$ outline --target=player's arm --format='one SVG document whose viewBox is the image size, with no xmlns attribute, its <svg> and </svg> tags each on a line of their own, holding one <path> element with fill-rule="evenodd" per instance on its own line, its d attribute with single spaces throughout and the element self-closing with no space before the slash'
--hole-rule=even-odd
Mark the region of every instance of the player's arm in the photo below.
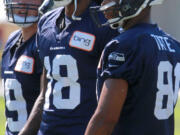
<svg viewBox="0 0 180 135">
<path fill-rule="evenodd" d="M 18 135 L 37 135 L 37 133 L 39 129 L 41 121 L 43 108 L 44 103 L 45 95 L 47 85 L 46 72 L 44 68 L 43 71 L 41 78 L 41 90 L 40 94 L 36 100 L 35 104 L 34 105 L 30 115 L 25 125 L 21 131 L 20 131 Z"/>
<path fill-rule="evenodd" d="M 118 122 L 122 108 L 126 98 L 128 90 L 128 85 L 127 81 L 120 79 L 107 79 L 104 83 L 101 94 L 97 109 L 96 110 L 89 123 L 86 130 L 85 135 L 111 135 L 112 132 L 116 123 Z"/>
</svg>

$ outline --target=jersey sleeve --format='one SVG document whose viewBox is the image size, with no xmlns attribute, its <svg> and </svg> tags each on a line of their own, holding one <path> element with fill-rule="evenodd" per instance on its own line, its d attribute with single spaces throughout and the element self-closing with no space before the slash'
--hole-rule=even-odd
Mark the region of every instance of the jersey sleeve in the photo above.
<svg viewBox="0 0 180 135">
<path fill-rule="evenodd" d="M 59 9 L 55 9 L 46 13 L 42 16 L 38 22 L 37 33 L 37 44 L 39 40 L 39 39 L 42 35 L 40 34 L 42 34 L 45 29 L 46 31 L 46 28 L 51 27 L 53 26 L 49 25 L 48 25 L 51 21 L 57 14 L 59 12 L 61 11 L 59 10 L 63 10 L 61 8 Z M 39 46 L 39 44 L 36 45 Z"/>
<path fill-rule="evenodd" d="M 136 42 L 137 41 L 125 43 L 119 43 L 119 41 L 115 40 L 113 41 L 111 41 L 107 46 L 104 51 L 104 55 L 102 58 L 102 70 L 100 76 L 101 77 L 105 79 L 110 78 L 122 79 L 126 80 L 129 84 L 132 84 L 136 82 L 140 77 L 143 71 L 143 53 L 142 51 Z"/>
<path fill-rule="evenodd" d="M 36 47 L 35 51 L 36 49 L 36 54 L 39 59 L 41 59 L 38 57 L 40 57 L 39 53 L 41 49 L 42 45 L 41 42 L 44 32 L 43 34 L 43 29 L 45 29 L 44 26 L 44 24 L 47 18 L 47 15 L 46 14 L 42 16 L 38 23 L 37 31 L 36 36 Z"/>
</svg>

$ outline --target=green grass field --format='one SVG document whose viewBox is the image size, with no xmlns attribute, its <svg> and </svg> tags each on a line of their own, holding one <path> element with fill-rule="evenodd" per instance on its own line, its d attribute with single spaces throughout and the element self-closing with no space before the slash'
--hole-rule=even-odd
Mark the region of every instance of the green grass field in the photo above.
<svg viewBox="0 0 180 135">
<path fill-rule="evenodd" d="M 5 122 L 4 109 L 4 101 L 2 97 L 0 97 L 0 135 L 4 135 L 5 133 Z"/>
<path fill-rule="evenodd" d="M 5 124 L 4 109 L 4 102 L 2 97 L 0 97 L 0 135 L 4 135 L 5 133 L 4 134 L 5 130 Z M 175 135 L 180 135 L 180 99 L 179 102 L 176 107 L 175 118 L 175 126 L 176 124 L 175 131 Z"/>
<path fill-rule="evenodd" d="M 180 135 L 180 98 L 176 107 L 175 114 L 175 135 Z"/>
</svg>

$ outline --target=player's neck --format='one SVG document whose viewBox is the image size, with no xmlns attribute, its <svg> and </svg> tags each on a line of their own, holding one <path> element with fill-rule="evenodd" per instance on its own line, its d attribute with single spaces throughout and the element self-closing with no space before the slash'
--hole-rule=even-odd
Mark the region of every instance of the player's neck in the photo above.
<svg viewBox="0 0 180 135">
<path fill-rule="evenodd" d="M 22 28 L 22 34 L 23 40 L 24 42 L 31 38 L 36 32 L 37 30 L 37 24 L 33 24 L 32 26 L 26 28 Z"/>
<path fill-rule="evenodd" d="M 92 0 L 79 0 L 77 4 L 77 9 L 75 15 L 76 16 L 80 16 L 86 9 L 89 5 L 91 1 Z M 65 7 L 65 12 L 66 16 L 70 17 L 70 19 L 74 11 L 74 6 L 75 8 L 74 3 L 73 1 L 72 3 Z"/>
<path fill-rule="evenodd" d="M 150 7 L 145 9 L 141 12 L 141 14 L 134 18 L 127 21 L 126 22 L 124 26 L 124 29 L 127 30 L 134 26 L 134 25 L 142 23 L 146 23 L 151 24 L 152 23 L 151 18 L 151 12 Z"/>
</svg>

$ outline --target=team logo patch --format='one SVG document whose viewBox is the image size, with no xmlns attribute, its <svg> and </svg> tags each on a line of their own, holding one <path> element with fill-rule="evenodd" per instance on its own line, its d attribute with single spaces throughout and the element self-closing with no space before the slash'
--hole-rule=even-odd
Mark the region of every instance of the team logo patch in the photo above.
<svg viewBox="0 0 180 135">
<path fill-rule="evenodd" d="M 80 49 L 86 51 L 92 51 L 95 43 L 96 37 L 93 35 L 92 34 L 78 31 L 75 31 L 72 36 L 70 40 L 69 46 L 70 45 L 72 47 Z"/>
<path fill-rule="evenodd" d="M 125 62 L 125 57 L 123 53 L 113 52 L 108 56 L 108 62 L 109 60 L 108 64 L 108 67 L 117 67 L 124 62 Z"/>
<path fill-rule="evenodd" d="M 112 52 L 109 56 L 108 59 L 109 60 L 117 61 L 120 62 L 124 62 L 125 61 L 125 57 L 123 53 Z"/>
<path fill-rule="evenodd" d="M 15 71 L 24 73 L 28 74 L 32 74 L 33 73 L 34 65 L 34 59 L 31 57 L 23 55 L 24 56 L 22 56 L 19 58 L 15 67 Z"/>
</svg>

